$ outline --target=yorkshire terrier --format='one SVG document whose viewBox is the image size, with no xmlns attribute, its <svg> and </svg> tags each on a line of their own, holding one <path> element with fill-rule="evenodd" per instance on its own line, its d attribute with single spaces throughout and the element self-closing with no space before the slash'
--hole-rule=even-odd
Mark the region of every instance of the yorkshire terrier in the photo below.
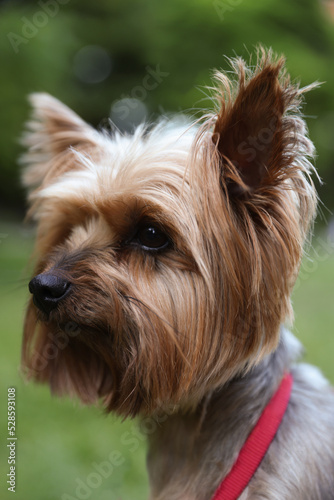
<svg viewBox="0 0 334 500">
<path fill-rule="evenodd" d="M 23 139 L 28 150 L 24 157 L 24 184 L 30 189 L 28 215 L 37 221 L 36 268 L 28 287 L 32 295 L 26 314 L 23 345 L 23 365 L 29 376 L 49 384 L 53 393 L 74 395 L 87 404 L 102 402 L 107 411 L 126 417 L 152 418 L 158 425 L 149 437 L 148 468 L 152 500 L 230 500 L 235 499 L 334 500 L 334 393 L 317 368 L 295 363 L 301 352 L 300 344 L 285 327 L 293 319 L 290 298 L 316 210 L 317 196 L 310 176 L 314 169 L 311 162 L 314 152 L 300 109 L 304 93 L 315 85 L 302 88 L 288 77 L 283 58 L 259 48 L 255 67 L 248 66 L 241 58 L 232 59 L 233 73 L 216 72 L 215 109 L 201 120 L 161 119 L 157 125 L 141 125 L 131 134 L 94 129 L 63 104 L 47 94 L 31 95 L 34 112 Z"/>
</svg>

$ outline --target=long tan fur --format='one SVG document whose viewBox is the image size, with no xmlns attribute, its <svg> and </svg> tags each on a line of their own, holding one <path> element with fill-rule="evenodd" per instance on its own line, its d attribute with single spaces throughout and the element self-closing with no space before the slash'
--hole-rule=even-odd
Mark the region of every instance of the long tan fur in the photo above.
<svg viewBox="0 0 334 500">
<path fill-rule="evenodd" d="M 292 319 L 290 296 L 298 272 L 303 248 L 316 211 L 316 195 L 311 179 L 313 150 L 300 109 L 305 90 L 291 81 L 284 68 L 284 59 L 260 49 L 255 67 L 250 69 L 242 59 L 233 60 L 234 77 L 216 72 L 216 109 L 201 126 L 162 121 L 149 130 L 143 125 L 132 136 L 95 131 L 56 99 L 44 94 L 33 95 L 34 114 L 23 139 L 29 150 L 22 160 L 26 165 L 23 182 L 29 189 L 29 216 L 37 221 L 36 274 L 50 272 L 71 282 L 71 293 L 47 316 L 29 303 L 25 322 L 22 361 L 29 377 L 49 383 L 54 393 L 76 395 L 87 404 L 102 401 L 107 410 L 126 416 L 151 415 L 171 407 L 178 427 L 185 411 L 201 412 L 205 401 L 240 377 L 250 377 L 265 364 L 268 373 L 268 358 L 279 347 L 281 324 Z M 159 228 L 168 237 L 169 245 L 163 250 L 153 253 L 133 244 L 133 236 L 143 221 Z M 208 498 L 191 492 L 190 482 L 180 480 L 179 496 L 151 466 L 154 498 L 193 498 Z M 278 385 L 273 375 L 268 390 Z M 220 479 L 216 473 L 208 490 Z M 236 450 L 243 434 L 243 430 L 235 441 Z"/>
</svg>

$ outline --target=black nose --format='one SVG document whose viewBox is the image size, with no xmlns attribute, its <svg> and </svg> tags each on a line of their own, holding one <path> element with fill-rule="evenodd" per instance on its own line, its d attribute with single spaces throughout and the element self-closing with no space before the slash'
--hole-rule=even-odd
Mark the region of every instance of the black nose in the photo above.
<svg viewBox="0 0 334 500">
<path fill-rule="evenodd" d="M 29 286 L 29 290 L 33 295 L 33 302 L 42 312 L 48 313 L 55 308 L 60 301 L 65 298 L 69 291 L 71 286 L 70 282 L 63 278 L 52 274 L 44 273 L 46 274 L 39 274 L 30 281 Z"/>
</svg>

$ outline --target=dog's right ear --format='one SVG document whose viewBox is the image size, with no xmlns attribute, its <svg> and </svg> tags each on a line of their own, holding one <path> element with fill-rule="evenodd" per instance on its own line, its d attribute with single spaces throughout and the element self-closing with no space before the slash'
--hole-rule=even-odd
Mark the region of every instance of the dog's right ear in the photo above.
<svg viewBox="0 0 334 500">
<path fill-rule="evenodd" d="M 72 110 L 55 98 L 45 93 L 35 93 L 28 96 L 33 109 L 32 116 L 26 125 L 26 130 L 22 136 L 21 143 L 28 150 L 21 158 L 21 163 L 26 166 L 23 175 L 23 184 L 27 187 L 31 189 L 38 187 L 45 181 L 46 177 L 53 178 L 66 171 L 65 161 L 61 161 L 55 162 L 56 158 L 61 158 L 67 153 L 71 147 L 76 148 L 83 146 L 88 147 L 96 144 L 99 133 L 85 122 Z"/>
</svg>

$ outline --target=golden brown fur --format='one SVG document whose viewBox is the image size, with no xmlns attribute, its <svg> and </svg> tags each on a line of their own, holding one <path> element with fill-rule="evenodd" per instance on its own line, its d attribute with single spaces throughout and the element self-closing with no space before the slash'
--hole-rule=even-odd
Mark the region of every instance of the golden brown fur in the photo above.
<svg viewBox="0 0 334 500">
<path fill-rule="evenodd" d="M 41 312 L 30 302 L 24 327 L 23 362 L 29 375 L 39 381 L 48 382 L 55 393 L 78 395 L 85 403 L 95 403 L 101 398 L 106 408 L 124 416 L 151 415 L 172 405 L 177 413 L 201 407 L 208 396 L 236 377 L 251 372 L 277 348 L 280 337 L 280 324 L 292 318 L 290 295 L 298 271 L 304 243 L 315 214 L 316 196 L 310 177 L 313 149 L 299 110 L 304 91 L 286 75 L 283 58 L 276 59 L 271 52 L 260 50 L 256 66 L 252 71 L 240 58 L 233 62 L 236 80 L 232 81 L 223 73 L 217 73 L 217 112 L 207 116 L 201 127 L 162 122 L 150 130 L 140 126 L 132 137 L 95 131 L 61 103 L 47 95 L 37 94 L 32 99 L 35 111 L 24 139 L 29 151 L 23 160 L 28 166 L 23 177 L 29 189 L 30 215 L 38 222 L 35 274 L 50 273 L 66 278 L 71 284 L 71 293 L 48 314 Z M 169 245 L 161 251 L 147 251 L 133 239 L 137 229 L 144 223 L 157 227 L 168 236 Z M 187 498 L 176 494 L 157 496 L 153 498 Z"/>
</svg>

